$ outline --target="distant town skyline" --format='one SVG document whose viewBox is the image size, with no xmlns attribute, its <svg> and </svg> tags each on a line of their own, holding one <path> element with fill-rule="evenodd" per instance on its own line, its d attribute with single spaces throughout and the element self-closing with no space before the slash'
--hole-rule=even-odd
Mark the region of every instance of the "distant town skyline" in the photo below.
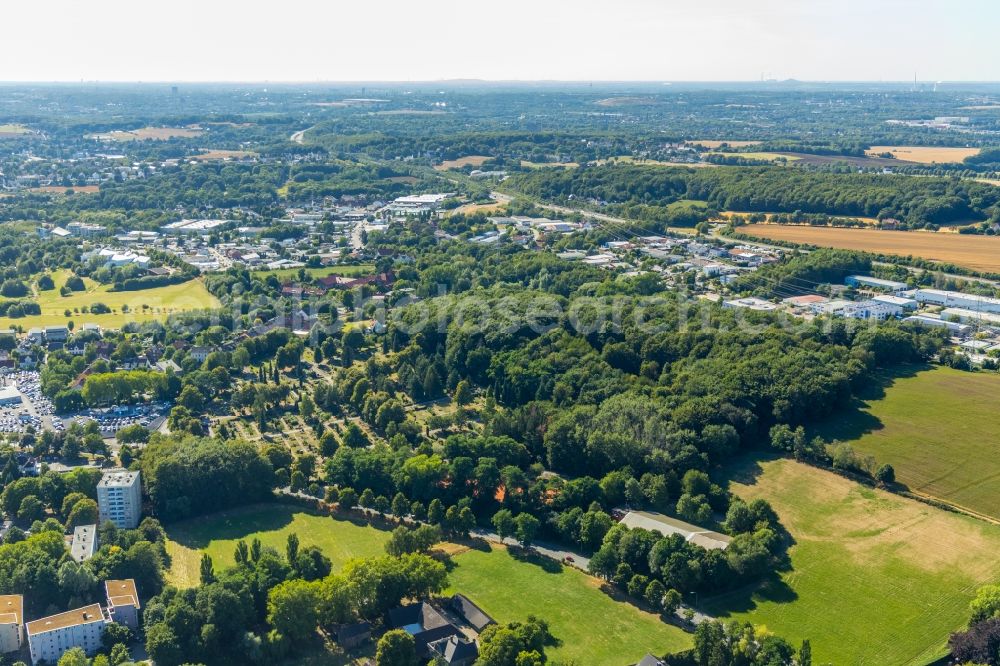
<svg viewBox="0 0 1000 666">
<path fill-rule="evenodd" d="M 429 81 L 454 79 L 596 81 L 747 81 L 765 78 L 817 81 L 907 81 L 917 75 L 921 81 L 1000 81 L 1000 44 L 991 33 L 1000 22 L 1000 5 L 986 0 L 947 3 L 936 0 L 703 0 L 699 2 L 666 0 L 509 0 L 501 5 L 454 0 L 338 2 L 282 1 L 145 2 L 53 0 L 47 3 L 9 2 L 4 7 L 5 58 L 0 63 L 0 81 Z"/>
</svg>

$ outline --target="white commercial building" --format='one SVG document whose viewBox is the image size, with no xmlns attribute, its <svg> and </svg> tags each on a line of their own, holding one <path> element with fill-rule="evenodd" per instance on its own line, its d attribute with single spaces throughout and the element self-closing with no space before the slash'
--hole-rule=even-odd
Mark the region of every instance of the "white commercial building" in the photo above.
<svg viewBox="0 0 1000 666">
<path fill-rule="evenodd" d="M 870 276 L 858 275 L 851 275 L 844 280 L 847 285 L 872 289 L 876 289 L 893 293 L 897 293 L 905 290 L 909 287 L 903 282 L 881 279 Z"/>
<path fill-rule="evenodd" d="M 730 309 L 748 309 L 758 311 L 771 311 L 777 309 L 776 305 L 766 300 L 754 297 L 748 297 L 730 300 L 723 301 L 723 307 Z"/>
<path fill-rule="evenodd" d="M 11 385 L 11 386 L 0 387 L 0 406 L 16 406 L 22 404 L 22 398 L 21 393 L 16 386 Z"/>
<path fill-rule="evenodd" d="M 101 523 L 109 520 L 117 527 L 121 529 L 133 529 L 137 527 L 141 518 L 141 483 L 139 471 L 115 470 L 104 474 L 97 487 L 99 514 Z"/>
<path fill-rule="evenodd" d="M 23 597 L 19 595 L 0 595 L 0 653 L 7 653 L 20 650 L 24 640 L 23 617 Z"/>
<path fill-rule="evenodd" d="M 856 302 L 844 307 L 841 311 L 842 316 L 855 319 L 876 320 L 881 321 L 891 317 L 900 316 L 903 312 L 903 307 L 900 305 L 880 301 L 872 299 L 864 301 Z"/>
<path fill-rule="evenodd" d="M 966 324 L 957 323 L 931 316 L 918 314 L 906 317 L 902 323 L 927 327 L 940 328 L 944 328 L 954 335 L 960 337 L 967 337 L 972 330 L 972 327 Z"/>
<path fill-rule="evenodd" d="M 913 296 L 919 303 L 945 306 L 950 307 L 964 308 L 980 312 L 1000 313 L 1000 299 L 956 292 L 933 289 L 918 289 Z"/>
<path fill-rule="evenodd" d="M 105 615 L 100 604 L 93 604 L 83 608 L 79 608 L 29 622 L 25 625 L 30 649 L 31 661 L 36 664 L 42 660 L 55 664 L 64 652 L 75 647 L 81 647 L 87 655 L 94 655 L 101 646 L 102 634 L 109 620 Z"/>
<path fill-rule="evenodd" d="M 912 299 L 899 296 L 889 295 L 876 295 L 870 300 L 887 303 L 900 307 L 903 310 L 915 310 L 917 307 L 917 302 Z"/>
<path fill-rule="evenodd" d="M 942 318 L 949 320 L 957 319 L 960 323 L 976 323 L 987 326 L 994 327 L 1000 327 L 1000 314 L 996 314 L 985 312 L 979 312 L 972 310 L 961 308 L 946 308 L 940 313 Z"/>
</svg>

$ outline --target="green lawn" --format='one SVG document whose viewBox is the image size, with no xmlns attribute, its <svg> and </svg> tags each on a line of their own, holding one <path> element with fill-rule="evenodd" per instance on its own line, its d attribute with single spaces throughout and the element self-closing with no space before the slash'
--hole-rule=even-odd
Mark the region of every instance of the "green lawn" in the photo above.
<svg viewBox="0 0 1000 666">
<path fill-rule="evenodd" d="M 111 291 L 111 285 L 101 285 L 85 278 L 86 291 L 73 293 L 64 297 L 60 295 L 60 289 L 65 283 L 70 271 L 60 270 L 52 274 L 56 289 L 39 292 L 33 297 L 41 309 L 41 314 L 17 318 L 0 317 L 0 329 L 17 325 L 26 330 L 32 327 L 67 324 L 71 320 L 78 326 L 83 323 L 95 323 L 106 328 L 119 328 L 127 322 L 166 318 L 169 314 L 185 311 L 219 307 L 221 302 L 208 292 L 201 279 L 194 279 L 184 283 L 136 291 Z M 74 308 L 88 307 L 97 302 L 103 303 L 112 309 L 112 313 L 97 315 L 89 313 L 73 312 Z M 122 306 L 127 306 L 130 312 L 122 312 Z M 64 315 L 66 310 L 72 313 L 68 316 Z"/>
<path fill-rule="evenodd" d="M 747 499 L 762 497 L 770 502 L 795 541 L 790 550 L 791 568 L 754 591 L 749 589 L 702 601 L 703 610 L 717 616 L 747 619 L 795 642 L 811 639 L 815 664 L 926 664 L 945 654 L 948 634 L 963 627 L 968 617 L 967 605 L 979 585 L 1000 581 L 1000 527 L 857 484 L 838 475 L 787 459 L 749 463 L 733 472 L 732 491 Z"/>
<path fill-rule="evenodd" d="M 494 546 L 491 550 L 467 550 L 449 545 L 449 549 L 458 550 L 450 576 L 452 590 L 468 594 L 499 622 L 522 620 L 533 614 L 546 619 L 562 644 L 549 650 L 551 658 L 595 666 L 633 664 L 649 651 L 658 654 L 685 649 L 691 645 L 690 635 L 625 602 L 616 601 L 603 592 L 597 579 L 549 560 L 523 561 L 512 557 L 506 549 Z M 350 558 L 380 556 L 390 533 L 367 525 L 316 514 L 285 504 L 260 504 L 204 516 L 168 526 L 168 549 L 171 559 L 168 582 L 183 587 L 197 585 L 201 552 L 209 552 L 217 569 L 232 565 L 236 541 L 257 539 L 283 553 L 288 533 L 296 532 L 302 546 L 317 545 L 330 558 L 336 571 Z"/>
<path fill-rule="evenodd" d="M 917 492 L 996 518 L 1000 518 L 1000 419 L 1000 376 L 995 373 L 970 373 L 939 366 L 932 369 L 919 369 L 885 379 L 884 397 L 867 400 L 847 418 L 839 418 L 821 426 L 818 431 L 826 440 L 848 441 L 860 452 L 874 456 L 879 463 L 890 463 L 895 469 L 897 480 Z"/>
<path fill-rule="evenodd" d="M 254 270 L 253 275 L 263 278 L 268 275 L 275 275 L 279 280 L 292 279 L 298 278 L 300 270 L 305 270 L 309 276 L 315 278 L 332 275 L 351 276 L 373 275 L 375 268 L 374 264 L 360 264 L 356 265 L 339 265 L 317 268 L 293 268 L 274 270 Z"/>
<path fill-rule="evenodd" d="M 376 529 L 370 526 L 307 512 L 300 508 L 285 504 L 263 504 L 216 513 L 168 526 L 168 551 L 172 560 L 168 578 L 171 583 L 185 587 L 198 584 L 199 566 L 202 551 L 212 556 L 216 569 L 234 565 L 233 553 L 238 539 L 249 541 L 258 537 L 264 546 L 271 546 L 283 554 L 288 533 L 297 533 L 302 547 L 316 545 L 332 560 L 334 570 L 338 569 L 348 560 L 355 557 L 370 557 L 383 554 L 389 532 Z"/>
<path fill-rule="evenodd" d="M 617 601 L 601 591 L 599 581 L 579 571 L 548 560 L 538 564 L 516 559 L 505 549 L 494 546 L 488 551 L 470 550 L 454 556 L 455 567 L 450 575 L 452 591 L 465 593 L 499 622 L 522 620 L 533 614 L 549 622 L 551 631 L 562 644 L 546 650 L 550 659 L 594 666 L 635 664 L 648 652 L 659 655 L 689 648 L 692 642 L 689 634 L 660 620 L 658 616 L 644 612 L 625 602 Z"/>
</svg>

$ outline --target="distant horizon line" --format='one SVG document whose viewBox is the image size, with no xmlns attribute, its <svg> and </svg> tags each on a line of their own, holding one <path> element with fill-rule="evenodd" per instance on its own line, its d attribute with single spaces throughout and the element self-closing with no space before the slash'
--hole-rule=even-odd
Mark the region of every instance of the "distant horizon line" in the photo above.
<svg viewBox="0 0 1000 666">
<path fill-rule="evenodd" d="M 0 85 L 11 85 L 22 84 L 45 85 L 126 83 L 131 84 L 249 84 L 258 85 L 277 84 L 312 85 L 415 84 L 478 83 L 487 84 L 639 84 L 668 86 L 674 84 L 760 84 L 791 83 L 814 84 L 848 84 L 852 83 L 875 84 L 1000 84 L 1000 79 L 850 79 L 804 79 L 794 78 L 774 79 L 610 79 L 523 79 L 513 78 L 497 79 L 456 77 L 436 79 L 290 79 L 207 79 L 203 80 L 181 79 L 132 79 L 118 78 L 96 79 L 0 79 Z"/>
</svg>

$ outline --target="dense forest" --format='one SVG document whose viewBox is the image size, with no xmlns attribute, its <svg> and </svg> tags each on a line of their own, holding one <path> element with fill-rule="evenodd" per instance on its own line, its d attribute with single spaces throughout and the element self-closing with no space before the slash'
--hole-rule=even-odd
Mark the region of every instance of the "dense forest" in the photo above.
<svg viewBox="0 0 1000 666">
<path fill-rule="evenodd" d="M 546 169 L 514 176 L 504 184 L 512 190 L 547 200 L 566 202 L 574 199 L 599 202 L 604 209 L 640 219 L 635 213 L 648 206 L 658 206 L 683 199 L 706 201 L 715 209 L 752 212 L 798 212 L 899 219 L 912 225 L 941 224 L 997 217 L 1000 189 L 986 183 L 944 178 L 906 178 L 888 175 L 827 173 L 779 167 L 723 167 L 707 169 L 688 169 L 633 165 L 614 165 L 565 170 Z"/>
</svg>

